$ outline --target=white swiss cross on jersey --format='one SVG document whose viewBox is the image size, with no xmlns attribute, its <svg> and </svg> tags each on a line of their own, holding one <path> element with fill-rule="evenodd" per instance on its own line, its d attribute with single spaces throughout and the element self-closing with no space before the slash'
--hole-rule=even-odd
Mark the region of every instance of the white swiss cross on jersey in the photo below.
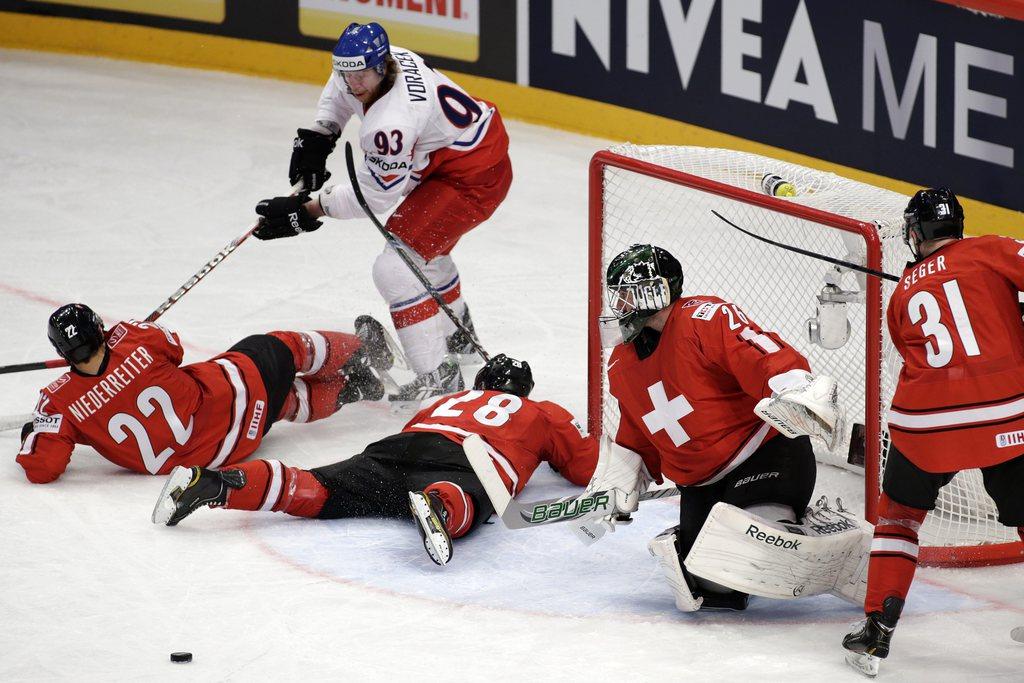
<svg viewBox="0 0 1024 683">
<path fill-rule="evenodd" d="M 653 410 L 643 416 L 643 422 L 651 434 L 664 430 L 676 447 L 680 446 L 689 440 L 689 436 L 680 423 L 680 419 L 693 412 L 693 408 L 684 395 L 680 394 L 671 400 L 667 398 L 663 382 L 659 381 L 647 388 L 653 405 Z"/>
</svg>

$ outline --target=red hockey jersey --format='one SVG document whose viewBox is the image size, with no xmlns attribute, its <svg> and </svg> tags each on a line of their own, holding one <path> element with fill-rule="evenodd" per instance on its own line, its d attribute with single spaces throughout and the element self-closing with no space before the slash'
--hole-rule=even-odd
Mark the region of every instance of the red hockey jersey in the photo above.
<svg viewBox="0 0 1024 683">
<path fill-rule="evenodd" d="M 1024 288 L 1024 242 L 996 236 L 968 238 L 947 244 L 918 263 L 908 265 L 889 302 L 887 317 L 891 337 L 904 362 L 887 420 L 894 445 L 915 464 L 928 472 L 948 472 L 997 464 L 1024 453 L 1024 327 L 1016 293 Z"/>
<path fill-rule="evenodd" d="M 27 436 L 17 457 L 30 481 L 43 484 L 57 479 L 67 468 L 75 444 L 89 445 L 114 464 L 142 473 L 165 474 L 177 465 L 215 467 L 239 461 L 252 453 L 261 441 L 265 427 L 267 398 L 263 381 L 253 361 L 242 353 L 227 353 L 205 362 L 179 367 L 184 354 L 177 336 L 155 323 L 120 322 L 106 333 L 109 356 L 96 377 L 70 370 L 41 391 L 33 422 L 33 431 Z"/>
<path fill-rule="evenodd" d="M 641 361 L 632 343 L 615 347 L 608 362 L 609 391 L 618 402 L 621 417 L 614 440 L 641 455 L 651 475 L 660 481 L 662 475 L 683 486 L 713 483 L 750 457 L 762 443 L 779 434 L 752 411 L 759 400 L 772 394 L 768 380 L 790 370 L 810 370 L 806 359 L 774 333 L 764 331 L 736 306 L 712 295 L 680 299 L 674 304 L 655 351 Z"/>
<path fill-rule="evenodd" d="M 513 496 L 521 491 L 541 461 L 547 461 L 568 481 L 581 486 L 588 483 L 596 467 L 599 449 L 595 440 L 584 436 L 579 426 L 568 411 L 553 402 L 532 400 L 511 394 L 487 390 L 469 390 L 442 398 L 416 414 L 404 428 L 402 432 L 437 432 L 460 444 L 468 436 L 475 433 L 482 437 L 498 472 Z"/>
</svg>

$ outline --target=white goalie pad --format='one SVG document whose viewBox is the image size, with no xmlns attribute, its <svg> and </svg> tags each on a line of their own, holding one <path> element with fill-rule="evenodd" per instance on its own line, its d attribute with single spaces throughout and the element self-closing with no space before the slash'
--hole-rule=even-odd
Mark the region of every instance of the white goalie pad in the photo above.
<svg viewBox="0 0 1024 683">
<path fill-rule="evenodd" d="M 778 599 L 788 599 L 825 593 L 831 593 L 856 604 L 863 604 L 866 588 L 867 566 L 873 527 L 842 509 L 831 509 L 823 496 L 805 515 L 804 522 L 799 525 L 770 521 L 731 505 L 719 502 L 714 506 L 685 561 L 686 567 L 691 574 L 749 594 Z"/>
<path fill-rule="evenodd" d="M 838 403 L 838 388 L 836 380 L 827 376 L 815 376 L 803 371 L 794 371 L 773 378 L 768 382 L 771 387 L 781 386 L 772 397 L 761 399 L 754 408 L 754 413 L 789 439 L 805 435 L 822 439 L 831 451 L 845 430 L 845 420 Z M 803 381 L 777 382 L 788 375 L 802 375 Z"/>
</svg>

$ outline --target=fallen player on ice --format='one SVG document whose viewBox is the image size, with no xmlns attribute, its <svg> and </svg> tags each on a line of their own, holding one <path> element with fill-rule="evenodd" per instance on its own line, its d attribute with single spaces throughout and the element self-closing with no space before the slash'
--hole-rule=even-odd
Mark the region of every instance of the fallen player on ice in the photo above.
<svg viewBox="0 0 1024 683">
<path fill-rule="evenodd" d="M 400 432 L 368 445 L 362 453 L 332 464 L 307 470 L 289 467 L 276 460 L 255 460 L 216 471 L 198 467 L 176 467 L 158 498 L 151 521 L 173 527 L 201 506 L 246 510 L 277 511 L 300 517 L 330 519 L 358 517 L 405 518 L 411 513 L 431 560 L 443 566 L 452 558 L 452 540 L 467 535 L 493 514 L 492 504 L 464 453 L 462 442 L 475 433 L 485 440 L 494 472 L 510 495 L 520 493 L 539 464 L 545 460 L 569 482 L 583 487 L 592 475 L 598 458 L 596 441 L 584 436 L 571 414 L 557 403 L 528 399 L 534 383 L 529 365 L 502 355 L 491 358 L 476 375 L 473 389 L 438 398 L 414 416 Z"/>
</svg>

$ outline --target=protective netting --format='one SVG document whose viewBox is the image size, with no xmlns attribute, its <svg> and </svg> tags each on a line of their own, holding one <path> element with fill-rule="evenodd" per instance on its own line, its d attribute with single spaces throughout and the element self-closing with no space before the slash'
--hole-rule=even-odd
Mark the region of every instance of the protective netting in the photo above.
<svg viewBox="0 0 1024 683">
<path fill-rule="evenodd" d="M 604 165 L 600 225 L 592 225 L 592 240 L 600 240 L 602 274 L 613 256 L 634 243 L 651 243 L 667 249 L 680 260 L 685 275 L 684 294 L 713 294 L 736 304 L 765 329 L 775 331 L 806 355 L 814 371 L 831 375 L 839 381 L 841 403 L 846 407 L 849 424 L 846 435 L 832 452 L 816 446 L 819 461 L 848 468 L 852 425 L 876 421 L 881 437 L 878 444 L 866 444 L 865 453 L 884 462 L 888 442 L 884 419 L 902 365 L 885 326 L 884 307 L 896 283 L 882 282 L 882 310 L 866 311 L 865 276 L 760 242 L 726 225 L 711 213 L 712 208 L 739 226 L 776 241 L 900 275 L 911 255 L 902 240 L 902 212 L 907 203 L 906 196 L 824 172 L 757 155 L 722 149 L 624 144 L 610 149 L 612 153 L 761 194 L 764 175 L 777 175 L 795 186 L 796 194 L 787 201 L 876 225 L 882 245 L 881 263 L 867 263 L 864 237 L 826 225 L 649 175 L 640 170 Z M 983 489 L 980 471 L 961 472 L 942 492 L 936 510 L 921 529 L 922 546 L 970 546 L 1017 541 L 1016 532 L 997 523 L 995 506 Z M 851 335 L 841 348 L 828 350 L 808 341 L 807 321 L 816 316 L 817 297 L 827 281 L 857 295 L 846 305 Z M 867 314 L 877 317 L 882 338 L 879 405 L 866 405 L 866 346 Z M 601 387 L 602 425 L 609 430 L 619 423 L 613 401 L 606 401 L 607 382 L 591 381 L 591 388 Z M 591 373 L 603 373 L 604 362 Z M 853 438 L 855 448 L 864 440 Z M 605 303 L 602 315 L 610 314 Z"/>
</svg>

